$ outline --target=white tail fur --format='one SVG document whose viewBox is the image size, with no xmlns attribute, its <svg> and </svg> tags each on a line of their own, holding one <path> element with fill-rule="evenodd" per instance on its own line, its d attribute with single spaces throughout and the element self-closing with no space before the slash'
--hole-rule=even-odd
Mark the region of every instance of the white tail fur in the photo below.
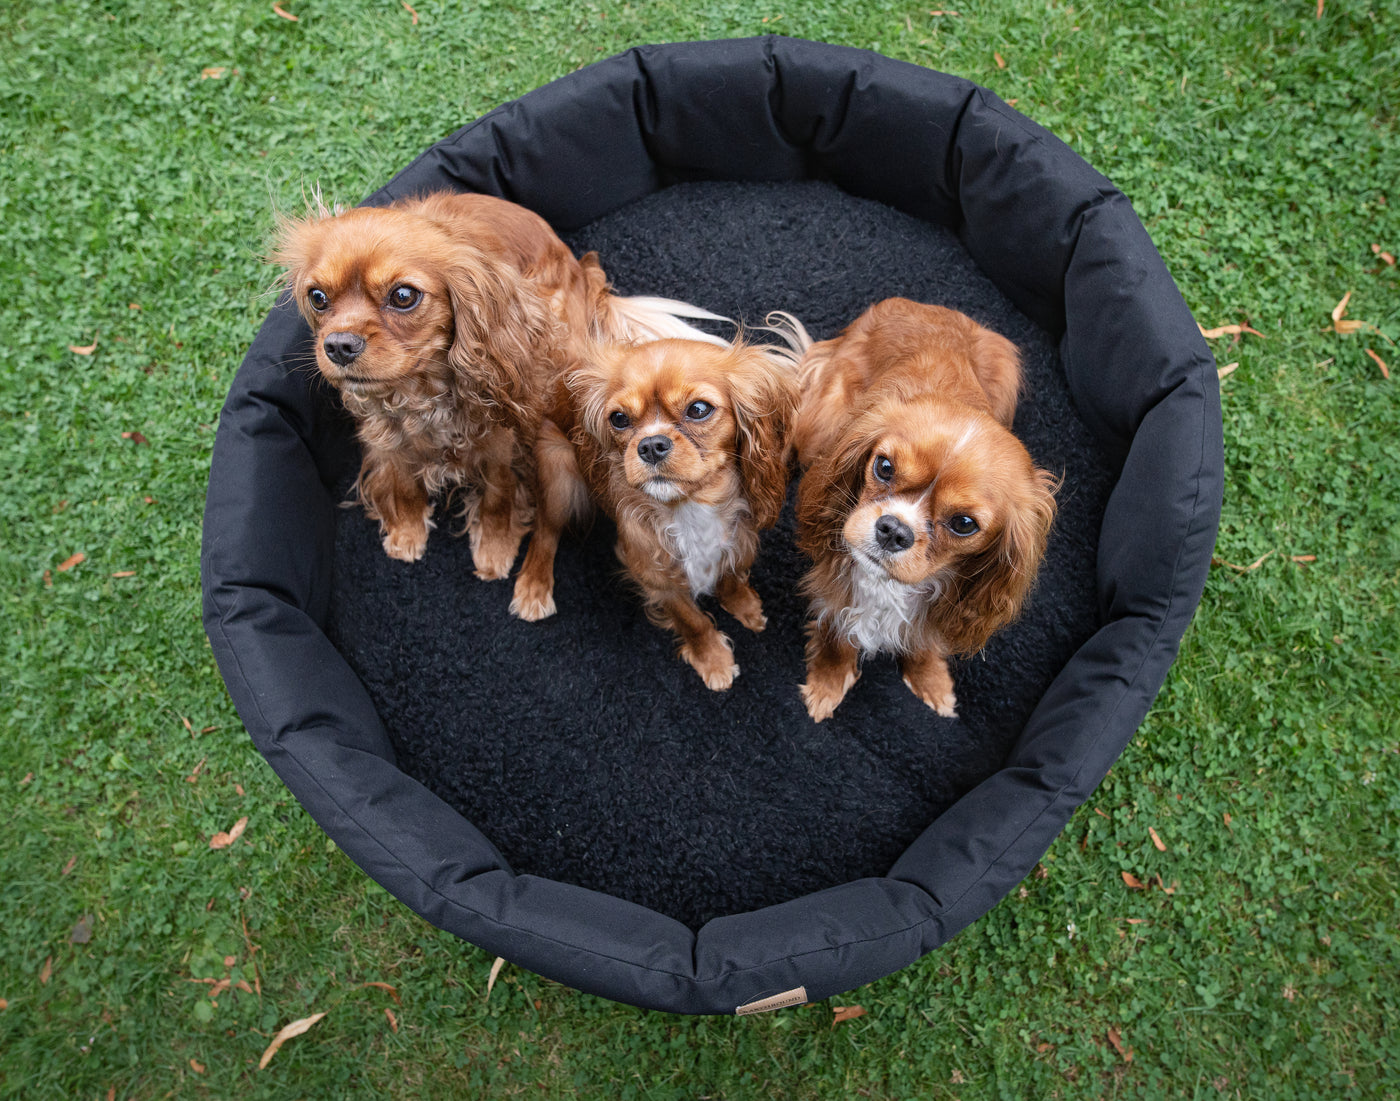
<svg viewBox="0 0 1400 1101">
<path fill-rule="evenodd" d="M 609 296 L 609 315 L 605 322 L 608 336 L 618 340 L 639 341 L 675 338 L 701 341 L 727 348 L 731 341 L 687 324 L 684 318 L 711 320 L 733 325 L 733 320 L 681 301 L 653 296 Z"/>
</svg>

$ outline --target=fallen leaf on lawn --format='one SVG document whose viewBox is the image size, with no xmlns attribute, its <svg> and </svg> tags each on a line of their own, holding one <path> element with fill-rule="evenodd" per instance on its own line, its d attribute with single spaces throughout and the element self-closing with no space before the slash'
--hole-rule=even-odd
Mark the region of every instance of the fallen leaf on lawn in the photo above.
<svg viewBox="0 0 1400 1101">
<path fill-rule="evenodd" d="M 52 588 L 52 571 L 47 569 L 44 571 L 43 578 L 44 584 L 46 588 Z"/>
<path fill-rule="evenodd" d="M 118 571 L 111 574 L 110 577 L 114 579 L 122 579 L 131 577 L 136 575 L 136 571 L 130 570 Z"/>
<path fill-rule="evenodd" d="M 200 75 L 201 80 L 212 79 L 219 79 L 223 77 L 227 71 L 226 67 L 217 66 L 202 68 Z"/>
<path fill-rule="evenodd" d="M 1349 290 L 1334 308 L 1331 312 L 1331 317 L 1334 322 L 1340 321 L 1345 315 L 1348 304 L 1353 292 Z"/>
<path fill-rule="evenodd" d="M 324 1011 L 289 1023 L 276 1034 L 260 1059 L 258 1065 L 260 1070 L 265 1068 L 282 1045 L 288 1040 L 304 1034 L 326 1015 Z"/>
<path fill-rule="evenodd" d="M 86 557 L 85 553 L 81 552 L 76 552 L 62 562 L 56 569 L 60 572 L 66 572 L 85 561 Z"/>
<path fill-rule="evenodd" d="M 1364 351 L 1378 366 L 1384 379 L 1389 379 L 1390 377 L 1388 366 L 1375 351 L 1367 347 Z"/>
<path fill-rule="evenodd" d="M 1133 925 L 1144 923 L 1145 919 L 1139 918 L 1129 918 L 1125 920 L 1127 920 L 1128 924 Z"/>
<path fill-rule="evenodd" d="M 212 836 L 209 843 L 211 849 L 221 849 L 229 847 L 240 837 L 246 828 L 249 818 L 243 815 L 234 825 L 230 831 L 226 832 L 221 831 Z"/>
<path fill-rule="evenodd" d="M 1126 1047 L 1122 1042 L 1120 1032 L 1115 1028 L 1108 1029 L 1108 1038 L 1111 1044 L 1127 1064 L 1133 1062 L 1133 1052 L 1130 1047 Z"/>
<path fill-rule="evenodd" d="M 91 923 L 93 919 L 91 915 L 82 915 L 70 933 L 70 943 L 77 944 L 85 944 L 90 943 L 92 936 L 92 928 Z"/>
<path fill-rule="evenodd" d="M 397 1019 L 392 1010 L 386 1007 L 384 1012 L 394 1033 L 398 1033 L 398 1024 Z"/>
<path fill-rule="evenodd" d="M 1154 845 L 1159 851 L 1163 852 L 1167 851 L 1167 848 L 1154 828 L 1149 827 L 1149 835 Z"/>
<path fill-rule="evenodd" d="M 0 1012 L 5 1011 L 8 1007 L 8 1002 L 5 998 L 0 998 Z"/>
<path fill-rule="evenodd" d="M 1245 324 L 1230 324 L 1207 329 L 1200 325 L 1198 321 L 1198 328 L 1205 339 L 1216 339 L 1222 336 L 1248 334 L 1267 339 L 1265 335 L 1257 330 Z"/>
<path fill-rule="evenodd" d="M 1154 877 L 1155 885 L 1165 893 L 1172 896 L 1176 890 L 1177 885 L 1175 881 L 1171 886 L 1167 886 L 1159 874 Z"/>
<path fill-rule="evenodd" d="M 222 978 L 214 982 L 211 986 L 208 995 L 211 1000 L 215 999 L 231 986 L 231 980 L 227 978 Z"/>
<path fill-rule="evenodd" d="M 149 444 L 149 440 L 139 431 L 125 431 L 121 433 L 122 438 L 129 440 L 139 445 Z"/>
<path fill-rule="evenodd" d="M 187 783 L 195 783 L 207 760 L 207 756 L 197 764 L 189 775 L 184 778 Z"/>
<path fill-rule="evenodd" d="M 412 6 L 407 3 L 407 0 L 401 0 L 402 6 L 409 12 L 412 17 L 411 25 L 416 26 L 419 22 L 419 18 L 417 13 Z M 398 1031 L 396 1027 L 394 1031 Z"/>
<path fill-rule="evenodd" d="M 1296 555 L 1290 556 L 1290 560 L 1298 564 L 1314 563 L 1317 559 L 1316 555 L 1307 554 L 1309 555 Z"/>
<path fill-rule="evenodd" d="M 197 1074 L 204 1074 L 207 1069 L 205 1065 L 200 1063 L 193 1058 L 189 1058 L 189 1064 L 192 1070 Z"/>
<path fill-rule="evenodd" d="M 95 336 L 92 344 L 83 346 L 71 345 L 68 346 L 70 351 L 78 355 L 85 356 L 90 356 L 95 352 L 97 345 L 97 340 Z"/>
<path fill-rule="evenodd" d="M 1395 257 L 1387 251 L 1382 250 L 1379 244 L 1372 243 L 1371 247 L 1371 251 L 1387 265 L 1392 266 L 1395 264 Z"/>
<path fill-rule="evenodd" d="M 46 959 L 39 976 L 40 985 L 47 985 L 51 977 L 52 973 L 53 958 L 51 956 Z"/>
<path fill-rule="evenodd" d="M 1321 20 L 1323 13 L 1325 4 L 1325 0 L 1317 0 L 1317 5 L 1316 18 Z"/>
<path fill-rule="evenodd" d="M 507 961 L 502 957 L 497 957 L 493 963 L 489 973 L 486 994 L 488 999 L 495 984 L 501 970 Z"/>
<path fill-rule="evenodd" d="M 1234 372 L 1239 366 L 1239 362 L 1237 361 L 1218 368 L 1218 378 L 1223 379 Z"/>
<path fill-rule="evenodd" d="M 73 869 L 76 865 L 78 858 L 77 854 L 73 854 L 65 864 L 61 871 L 61 876 L 67 876 Z"/>
<path fill-rule="evenodd" d="M 1006 69 L 1006 62 L 1002 56 L 998 52 L 994 52 L 993 57 L 998 69 Z"/>
<path fill-rule="evenodd" d="M 272 6 L 273 12 L 284 19 L 291 21 L 300 21 L 298 17 L 285 10 L 279 4 L 275 3 Z"/>
<path fill-rule="evenodd" d="M 834 1012 L 833 1025 L 864 1016 L 867 1012 L 862 1006 L 833 1006 Z"/>
<path fill-rule="evenodd" d="M 388 993 L 392 997 L 396 1004 L 401 1004 L 401 1000 L 397 992 L 395 987 L 387 983 L 379 981 L 363 982 L 360 986 L 380 989 Z"/>
<path fill-rule="evenodd" d="M 1211 565 L 1224 566 L 1239 572 L 1249 572 L 1258 568 L 1268 558 L 1275 552 L 1271 551 L 1261 556 L 1248 566 L 1243 566 L 1229 562 L 1219 557 L 1212 556 L 1211 561 Z"/>
<path fill-rule="evenodd" d="M 1100 809 L 1096 807 L 1094 812 L 1107 820 L 1110 816 Z"/>
<path fill-rule="evenodd" d="M 233 988 L 252 995 L 254 992 L 253 988 L 249 985 L 247 981 L 240 979 L 237 983 L 233 984 Z"/>
<path fill-rule="evenodd" d="M 1334 331 L 1342 335 L 1351 335 L 1361 330 L 1365 327 L 1365 323 L 1361 321 L 1353 319 L 1342 319 L 1334 321 L 1332 328 Z"/>
<path fill-rule="evenodd" d="M 1145 889 L 1145 884 L 1130 872 L 1124 871 L 1120 873 L 1124 882 L 1129 889 Z"/>
</svg>

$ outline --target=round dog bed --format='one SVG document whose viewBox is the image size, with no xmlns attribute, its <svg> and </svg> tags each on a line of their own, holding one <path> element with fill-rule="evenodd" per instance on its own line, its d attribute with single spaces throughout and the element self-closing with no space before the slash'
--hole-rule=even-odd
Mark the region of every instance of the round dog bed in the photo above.
<svg viewBox="0 0 1400 1101">
<path fill-rule="evenodd" d="M 959 719 L 938 718 L 908 693 L 889 659 L 874 659 L 833 719 L 813 725 L 800 704 L 803 611 L 790 511 L 764 539 L 754 577 L 770 626 L 754 636 L 717 611 L 743 672 L 726 694 L 706 691 L 619 578 L 605 519 L 560 549 L 555 618 L 529 625 L 508 616 L 510 586 L 472 579 L 466 546 L 441 527 L 416 565 L 388 561 L 361 509 L 339 509 L 359 462 L 352 432 L 335 396 L 304 368 L 307 330 L 285 301 L 271 312 L 236 377 L 219 425 L 204 523 L 204 621 L 228 689 L 256 745 L 319 824 L 367 873 L 435 925 L 547 977 L 621 1002 L 678 1012 L 715 1013 L 822 999 L 901 968 L 978 918 L 1025 876 L 1129 740 L 1160 686 L 1203 588 L 1219 514 L 1223 461 L 1215 366 L 1193 320 L 1126 199 L 1059 141 L 971 83 L 864 52 L 782 38 L 639 48 L 508 103 L 434 146 L 369 200 L 374 203 L 444 187 L 497 193 L 544 214 L 577 250 L 595 247 L 620 293 L 669 294 L 753 322 L 775 307 L 795 312 L 819 339 L 833 335 L 874 299 L 895 294 L 961 308 L 1022 346 L 1029 381 L 1015 427 L 1039 464 L 1065 474 L 1059 513 L 1038 589 L 1021 620 L 956 669 Z"/>
</svg>

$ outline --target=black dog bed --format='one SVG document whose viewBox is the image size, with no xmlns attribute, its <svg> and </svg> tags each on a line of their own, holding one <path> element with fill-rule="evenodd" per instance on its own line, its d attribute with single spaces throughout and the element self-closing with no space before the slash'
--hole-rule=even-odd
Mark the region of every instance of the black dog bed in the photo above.
<svg viewBox="0 0 1400 1101">
<path fill-rule="evenodd" d="M 504 106 L 430 149 L 371 202 L 447 186 L 498 193 L 543 213 L 577 250 L 596 248 L 620 292 L 675 295 L 754 323 L 773 307 L 795 312 L 818 338 L 833 335 L 873 300 L 895 294 L 961 308 L 1022 347 L 1029 384 L 1015 427 L 1039 463 L 1066 476 L 1041 583 L 1023 618 L 955 670 L 960 718 L 940 719 L 912 697 L 889 659 L 874 659 L 831 721 L 813 725 L 802 709 L 801 556 L 793 549 L 791 511 L 765 536 L 754 578 L 770 622 L 754 636 L 714 608 L 743 671 L 728 693 L 709 693 L 618 577 L 607 520 L 566 542 L 557 569 L 558 616 L 536 625 L 509 617 L 510 585 L 472 579 L 466 543 L 439 529 L 415 566 L 388 561 L 361 509 L 340 509 L 359 457 L 335 396 L 304 368 L 307 331 L 284 302 L 270 315 L 236 378 L 220 423 L 205 517 L 205 623 L 231 694 L 258 747 L 317 821 L 368 873 L 436 925 L 545 976 L 627 1003 L 682 1012 L 732 1012 L 753 1002 L 819 1000 L 904 966 L 982 914 L 1025 875 L 1126 744 L 1159 687 L 1201 593 L 1218 519 L 1223 464 L 1216 374 L 1196 327 L 1125 198 L 1055 139 L 973 84 L 862 52 L 781 38 L 643 48 L 584 70 Z"/>
</svg>

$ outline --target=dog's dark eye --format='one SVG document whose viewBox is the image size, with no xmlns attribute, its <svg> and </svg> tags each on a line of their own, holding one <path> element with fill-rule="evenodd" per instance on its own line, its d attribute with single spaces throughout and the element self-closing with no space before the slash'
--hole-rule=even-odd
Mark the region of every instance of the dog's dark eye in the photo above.
<svg viewBox="0 0 1400 1101">
<path fill-rule="evenodd" d="M 696 421 L 701 421 L 706 419 L 714 412 L 714 407 L 708 402 L 702 400 L 698 400 L 691 403 L 687 408 L 685 412 L 686 419 Z"/>
<path fill-rule="evenodd" d="M 631 424 L 631 419 L 627 414 L 619 410 L 612 412 L 609 416 L 609 422 L 613 428 L 620 430 L 628 428 Z"/>
<path fill-rule="evenodd" d="M 956 537 L 968 537 L 978 532 L 980 528 L 977 522 L 969 515 L 955 515 L 947 521 L 947 527 Z"/>
<path fill-rule="evenodd" d="M 874 477 L 881 482 L 888 484 L 894 476 L 894 465 L 888 457 L 881 455 L 874 460 L 872 469 Z"/>
<path fill-rule="evenodd" d="M 319 312 L 325 310 L 329 305 L 329 298 L 323 291 L 318 288 L 313 288 L 308 291 L 307 297 L 313 309 Z"/>
<path fill-rule="evenodd" d="M 422 297 L 422 292 L 417 289 L 407 285 L 397 285 L 390 293 L 388 299 L 388 305 L 394 309 L 406 311 L 416 306 Z"/>
</svg>

